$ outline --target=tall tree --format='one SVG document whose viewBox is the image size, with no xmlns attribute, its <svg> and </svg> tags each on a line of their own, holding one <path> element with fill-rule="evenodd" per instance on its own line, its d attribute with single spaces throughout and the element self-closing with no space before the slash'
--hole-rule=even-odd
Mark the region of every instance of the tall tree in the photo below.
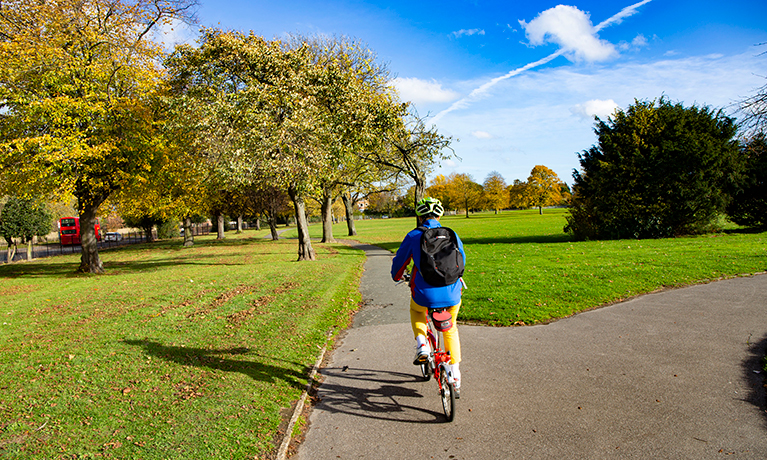
<svg viewBox="0 0 767 460">
<path fill-rule="evenodd" d="M 72 194 L 77 198 L 81 224 L 83 249 L 79 271 L 102 274 L 103 266 L 99 256 L 94 225 L 99 206 L 113 193 L 147 171 L 158 154 L 154 141 L 155 96 L 160 82 L 160 71 L 156 61 L 161 52 L 160 46 L 149 40 L 148 34 L 164 22 L 173 19 L 192 20 L 193 0 L 61 0 L 56 2 L 13 1 L 0 3 L 0 115 L 2 122 L 0 145 L 0 167 L 17 171 L 4 185 L 12 189 L 25 192 Z"/>
<path fill-rule="evenodd" d="M 497 214 L 499 210 L 504 208 L 508 205 L 509 197 L 505 180 L 500 173 L 496 171 L 492 171 L 486 178 L 483 184 L 484 195 L 488 205 Z"/>
<path fill-rule="evenodd" d="M 441 201 L 445 210 L 453 209 L 450 192 L 450 186 L 448 178 L 441 173 L 433 178 L 429 186 L 426 190 L 427 195 L 438 199 Z"/>
<path fill-rule="evenodd" d="M 379 122 L 381 116 L 385 117 L 390 110 L 387 104 L 393 91 L 388 85 L 390 78 L 387 67 L 377 62 L 377 56 L 364 43 L 345 37 L 307 37 L 295 35 L 289 42 L 289 49 L 309 49 L 312 67 L 318 70 L 314 93 L 318 111 L 317 120 L 324 126 L 317 130 L 319 137 L 319 148 L 327 152 L 325 168 L 316 170 L 321 193 L 320 201 L 323 226 L 322 242 L 333 242 L 331 206 L 344 187 L 356 187 L 374 165 L 362 161 L 356 153 L 373 149 L 380 144 L 385 125 Z"/>
<path fill-rule="evenodd" d="M 325 126 L 322 122 L 317 102 L 318 82 L 322 76 L 322 69 L 312 65 L 312 55 L 307 45 L 292 50 L 279 41 L 268 41 L 257 35 L 204 29 L 198 47 L 180 46 L 166 62 L 170 70 L 172 85 L 182 107 L 188 107 L 191 113 L 204 115 L 194 117 L 200 154 L 215 157 L 216 177 L 222 178 L 226 187 L 253 183 L 285 189 L 293 202 L 299 234 L 298 243 L 299 260 L 313 260 L 315 256 L 308 233 L 305 198 L 318 189 L 317 171 L 326 168 L 327 152 L 322 149 L 319 140 L 324 134 Z"/>
<path fill-rule="evenodd" d="M 598 119 L 596 124 L 597 144 L 579 155 L 581 170 L 574 173 L 573 201 L 565 230 L 583 238 L 656 238 L 704 232 L 709 230 L 728 203 L 729 195 L 725 188 L 737 170 L 736 157 L 739 146 L 734 138 L 737 128 L 733 119 L 708 107 L 685 107 L 680 103 L 673 103 L 664 97 L 656 101 L 636 102 L 625 111 L 619 110 L 605 122 Z"/>
<path fill-rule="evenodd" d="M 507 191 L 509 198 L 509 206 L 518 209 L 526 209 L 530 207 L 529 194 L 526 190 L 528 184 L 516 178 L 511 185 L 507 187 Z"/>
<path fill-rule="evenodd" d="M 563 184 L 554 171 L 543 165 L 536 165 L 532 170 L 527 182 L 525 190 L 528 203 L 539 208 L 539 214 L 542 214 L 542 207 L 558 204 L 562 201 L 562 186 Z"/>
<path fill-rule="evenodd" d="M 466 218 L 469 218 L 469 211 L 475 209 L 481 204 L 482 194 L 482 186 L 474 181 L 471 175 L 467 174 L 460 174 L 454 173 L 449 176 L 449 186 L 451 201 L 459 208 L 464 208 Z"/>
</svg>

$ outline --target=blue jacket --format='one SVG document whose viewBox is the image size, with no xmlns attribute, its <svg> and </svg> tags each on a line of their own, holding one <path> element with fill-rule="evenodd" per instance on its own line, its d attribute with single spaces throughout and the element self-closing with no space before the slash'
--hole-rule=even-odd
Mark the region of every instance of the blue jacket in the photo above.
<svg viewBox="0 0 767 460">
<path fill-rule="evenodd" d="M 402 277 L 411 260 L 415 263 L 410 283 L 412 299 L 419 305 L 430 308 L 450 307 L 461 303 L 462 285 L 461 279 L 452 285 L 441 287 L 434 287 L 425 282 L 420 273 L 420 246 L 422 231 L 415 228 L 406 235 L 398 250 L 392 262 L 391 274 L 394 281 L 399 281 Z M 429 219 L 422 226 L 429 228 L 441 227 L 440 223 L 435 219 Z M 458 237 L 458 247 L 466 262 L 466 257 L 462 241 Z"/>
</svg>

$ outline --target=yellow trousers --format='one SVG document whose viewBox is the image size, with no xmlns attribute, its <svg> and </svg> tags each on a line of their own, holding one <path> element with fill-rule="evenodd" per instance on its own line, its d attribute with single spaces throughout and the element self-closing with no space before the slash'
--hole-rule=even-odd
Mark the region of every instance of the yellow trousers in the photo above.
<svg viewBox="0 0 767 460">
<path fill-rule="evenodd" d="M 446 350 L 450 352 L 451 358 L 451 364 L 455 364 L 461 362 L 461 352 L 459 336 L 457 325 L 457 318 L 461 303 L 460 304 L 447 308 L 453 319 L 453 326 L 448 330 L 443 332 L 443 336 Z M 427 316 L 428 308 L 421 306 L 414 302 L 411 297 L 410 312 L 412 329 L 416 338 L 419 335 L 427 336 Z"/>
</svg>

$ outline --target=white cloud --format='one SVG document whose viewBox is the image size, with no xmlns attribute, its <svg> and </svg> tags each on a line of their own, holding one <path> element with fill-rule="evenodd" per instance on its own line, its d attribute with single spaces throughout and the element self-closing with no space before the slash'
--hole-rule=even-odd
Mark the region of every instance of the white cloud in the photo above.
<svg viewBox="0 0 767 460">
<path fill-rule="evenodd" d="M 434 80 L 427 81 L 416 78 L 406 78 L 398 77 L 393 82 L 394 87 L 397 89 L 403 101 L 411 101 L 415 103 L 444 103 L 454 101 L 460 96 L 457 92 L 443 88 L 441 84 Z"/>
<path fill-rule="evenodd" d="M 612 115 L 615 110 L 619 106 L 613 99 L 605 100 L 593 99 L 582 104 L 578 104 L 570 108 L 571 113 L 582 118 L 593 120 L 594 116 L 598 116 L 601 120 L 606 120 L 608 116 Z"/>
<path fill-rule="evenodd" d="M 648 41 L 646 37 L 643 36 L 645 35 L 639 34 L 632 41 L 632 46 L 637 47 L 643 47 L 648 45 Z"/>
<path fill-rule="evenodd" d="M 485 35 L 485 31 L 482 29 L 463 29 L 456 31 L 452 32 L 452 35 L 456 37 L 457 38 L 464 36 L 481 35 Z"/>
<path fill-rule="evenodd" d="M 619 43 L 619 49 L 622 51 L 637 51 L 644 47 L 648 46 L 649 42 L 645 36 L 639 33 L 630 43 L 624 42 Z"/>
<path fill-rule="evenodd" d="M 573 61 L 586 61 L 590 62 L 603 61 L 613 58 L 618 54 L 615 46 L 604 40 L 599 39 L 588 14 L 572 6 L 560 5 L 542 12 L 528 23 L 523 20 L 519 21 L 522 26 L 531 45 L 536 46 L 546 43 L 554 43 L 560 46 L 566 57 Z"/>
<path fill-rule="evenodd" d="M 490 139 L 494 137 L 489 133 L 484 131 L 483 131 L 472 131 L 471 134 L 474 137 L 478 139 Z"/>
</svg>

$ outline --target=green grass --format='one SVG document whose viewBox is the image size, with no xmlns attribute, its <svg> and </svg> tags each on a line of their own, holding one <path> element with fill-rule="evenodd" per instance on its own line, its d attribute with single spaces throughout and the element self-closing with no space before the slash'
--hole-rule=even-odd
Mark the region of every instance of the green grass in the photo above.
<svg viewBox="0 0 767 460">
<path fill-rule="evenodd" d="M 460 319 L 493 325 L 536 324 L 571 315 L 578 312 L 663 288 L 684 286 L 724 278 L 767 271 L 767 233 L 748 233 L 731 230 L 711 235 L 656 240 L 572 241 L 562 230 L 565 224 L 566 209 L 548 209 L 540 216 L 537 210 L 505 212 L 500 214 L 476 214 L 467 219 L 463 216 L 447 216 L 442 219 L 442 224 L 456 230 L 464 242 L 467 254 L 466 289 Z M 401 219 L 369 220 L 355 222 L 358 232 L 356 239 L 395 251 L 405 234 L 416 225 L 414 218 Z M 337 238 L 346 234 L 345 226 L 336 226 L 333 233 Z M 313 226 L 311 236 L 321 236 L 321 227 Z"/>
<path fill-rule="evenodd" d="M 0 457 L 25 459 L 94 458 L 187 459 L 194 458 L 260 458 L 274 448 L 279 425 L 306 385 L 309 372 L 328 336 L 347 326 L 350 314 L 359 303 L 358 281 L 364 254 L 341 245 L 316 245 L 318 260 L 314 263 L 297 263 L 295 241 L 270 242 L 247 232 L 242 235 L 227 234 L 227 241 L 215 242 L 212 237 L 197 237 L 194 248 L 182 249 L 178 240 L 101 252 L 107 276 L 74 275 L 78 256 L 66 256 L 0 267 Z"/>
</svg>

